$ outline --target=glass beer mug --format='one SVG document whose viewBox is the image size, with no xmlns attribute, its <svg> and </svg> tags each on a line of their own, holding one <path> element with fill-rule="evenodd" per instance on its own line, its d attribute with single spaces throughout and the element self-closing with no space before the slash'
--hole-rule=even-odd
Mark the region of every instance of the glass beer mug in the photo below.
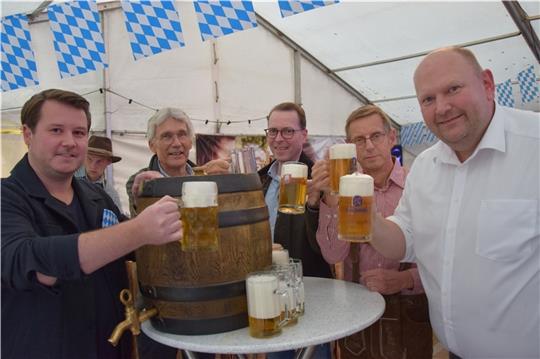
<svg viewBox="0 0 540 359">
<path fill-rule="evenodd" d="M 307 182 L 308 168 L 306 164 L 298 162 L 291 161 L 283 163 L 281 170 L 281 175 L 279 195 L 279 204 L 278 211 L 283 213 L 294 214 L 303 214 L 305 210 L 305 206 L 307 191 Z"/>
<path fill-rule="evenodd" d="M 261 271 L 248 274 L 246 281 L 246 289 L 248 309 L 249 325 L 249 331 L 251 336 L 257 338 L 262 338 L 272 336 L 280 333 L 283 326 L 287 324 L 289 319 L 287 315 L 282 319 L 281 313 L 281 303 L 285 301 L 279 298 L 283 297 L 287 298 L 287 292 L 280 289 L 278 275 L 272 271 Z"/>
<path fill-rule="evenodd" d="M 340 177 L 338 211 L 338 239 L 353 242 L 369 242 L 371 239 L 372 223 L 373 218 L 372 215 L 374 184 L 372 176 L 356 173 Z"/>
<path fill-rule="evenodd" d="M 330 147 L 329 154 L 329 162 L 330 166 L 329 170 L 330 180 L 330 185 L 332 194 L 339 194 L 339 181 L 342 176 L 356 172 L 357 168 L 356 153 L 356 144 L 347 143 L 345 144 L 336 144 Z"/>
<path fill-rule="evenodd" d="M 214 182 L 204 182 L 184 182 L 182 185 L 182 198 L 180 208 L 181 218 L 183 226 L 183 237 L 181 241 L 181 247 L 183 251 L 197 251 L 201 250 L 214 251 L 218 249 L 219 244 L 218 240 L 219 236 L 218 213 L 218 195 L 217 184 Z"/>
</svg>

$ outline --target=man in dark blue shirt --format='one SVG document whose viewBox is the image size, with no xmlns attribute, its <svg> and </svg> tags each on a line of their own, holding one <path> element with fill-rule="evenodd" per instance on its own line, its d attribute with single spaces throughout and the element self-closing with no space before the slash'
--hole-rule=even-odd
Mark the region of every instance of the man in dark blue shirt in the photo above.
<svg viewBox="0 0 540 359">
<path fill-rule="evenodd" d="M 115 325 L 123 319 L 123 311 L 118 299 L 119 291 L 128 286 L 123 261 L 125 256 L 142 245 L 151 244 L 157 245 L 181 239 L 182 233 L 176 199 L 166 196 L 142 212 L 134 219 L 115 225 L 124 219 L 118 209 L 102 189 L 87 182 L 76 179 L 73 175 L 82 164 L 86 155 L 91 120 L 88 101 L 75 93 L 52 89 L 34 95 L 23 107 L 21 113 L 24 140 L 29 151 L 13 169 L 9 178 L 2 180 L 1 186 L 2 334 L 1 358 L 130 358 L 128 335 L 119 346 L 114 348 L 106 341 Z"/>
</svg>

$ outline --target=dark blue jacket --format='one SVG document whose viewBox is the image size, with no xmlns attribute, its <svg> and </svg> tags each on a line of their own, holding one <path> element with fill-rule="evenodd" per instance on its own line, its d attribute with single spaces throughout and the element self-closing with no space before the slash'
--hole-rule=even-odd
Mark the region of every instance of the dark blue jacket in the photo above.
<svg viewBox="0 0 540 359">
<path fill-rule="evenodd" d="M 128 287 L 123 257 L 88 275 L 81 272 L 78 254 L 78 239 L 82 227 L 66 212 L 66 205 L 51 196 L 29 164 L 26 155 L 13 169 L 10 177 L 1 181 L 1 261 L 2 271 L 1 358 L 67 358 L 98 358 L 98 347 L 105 348 L 106 358 L 128 358 L 130 335 L 124 335 L 119 348 L 111 351 L 106 341 L 115 325 L 123 320 L 123 307 L 118 298 L 120 290 Z M 109 197 L 97 186 L 74 178 L 71 185 L 77 195 L 89 229 L 101 228 L 104 209 L 112 210 L 120 220 L 122 215 Z M 37 281 L 36 272 L 59 278 L 53 287 L 44 286 Z"/>
</svg>

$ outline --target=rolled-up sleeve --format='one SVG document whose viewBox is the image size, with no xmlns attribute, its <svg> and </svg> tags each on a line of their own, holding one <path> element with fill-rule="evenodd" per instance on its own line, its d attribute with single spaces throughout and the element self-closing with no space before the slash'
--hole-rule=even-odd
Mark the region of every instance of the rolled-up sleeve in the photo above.
<svg viewBox="0 0 540 359">
<path fill-rule="evenodd" d="M 331 208 L 321 201 L 319 211 L 319 226 L 316 234 L 316 238 L 324 258 L 329 264 L 334 264 L 343 261 L 348 255 L 350 246 L 348 242 L 338 240 L 337 233 L 337 208 L 335 209 Z"/>
</svg>

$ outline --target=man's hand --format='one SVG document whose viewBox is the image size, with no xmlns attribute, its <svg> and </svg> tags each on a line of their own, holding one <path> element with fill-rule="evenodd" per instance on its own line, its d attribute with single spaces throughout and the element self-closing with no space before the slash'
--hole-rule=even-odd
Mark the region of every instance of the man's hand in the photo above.
<svg viewBox="0 0 540 359">
<path fill-rule="evenodd" d="M 360 282 L 366 286 L 369 290 L 381 293 L 387 295 L 397 293 L 404 289 L 408 289 L 414 287 L 414 282 L 411 274 L 407 271 L 401 271 L 378 268 L 376 269 L 366 271 L 361 274 Z"/>
<path fill-rule="evenodd" d="M 159 245 L 182 239 L 182 223 L 180 217 L 177 200 L 169 196 L 164 196 L 158 201 L 148 207 L 137 216 L 133 221 L 137 221 L 141 230 L 140 235 L 143 240 L 144 244 L 148 244 Z"/>
<path fill-rule="evenodd" d="M 215 159 L 217 160 L 212 160 L 208 162 L 199 168 L 202 168 L 205 174 L 210 175 L 224 174 L 228 174 L 229 173 L 230 163 L 225 159 Z"/>
<path fill-rule="evenodd" d="M 136 175 L 134 179 L 133 185 L 131 190 L 133 195 L 135 199 L 138 198 L 140 188 L 142 187 L 143 182 L 144 182 L 152 179 L 164 177 L 163 176 L 160 172 L 156 171 L 145 171 Z"/>
<path fill-rule="evenodd" d="M 329 161 L 325 159 L 316 162 L 312 168 L 312 177 L 311 181 L 308 181 L 308 197 L 307 202 L 309 206 L 315 208 L 319 207 L 321 192 L 329 193 L 330 189 L 329 184 L 330 184 L 329 169 Z"/>
</svg>

